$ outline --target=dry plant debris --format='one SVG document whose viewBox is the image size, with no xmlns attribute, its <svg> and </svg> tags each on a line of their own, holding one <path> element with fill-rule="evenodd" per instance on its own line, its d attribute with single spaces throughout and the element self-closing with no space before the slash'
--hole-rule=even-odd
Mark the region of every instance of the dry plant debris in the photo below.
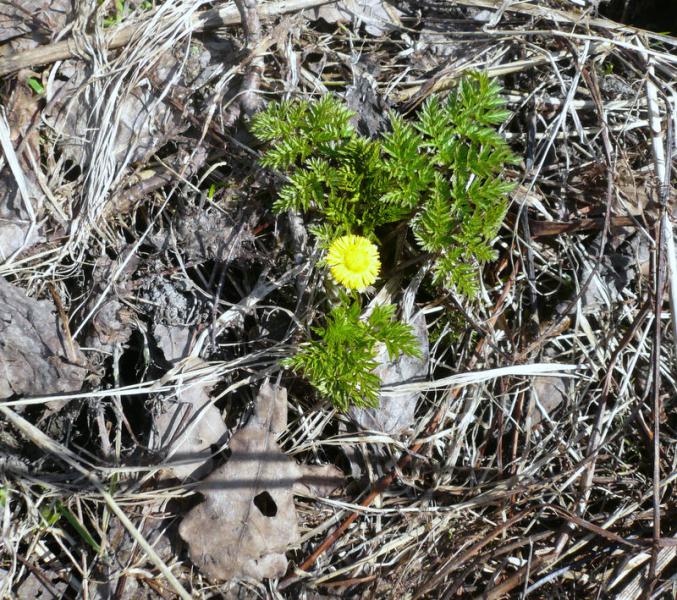
<svg viewBox="0 0 677 600">
<path fill-rule="evenodd" d="M 106 149 L 113 168 L 122 163 L 143 161 L 170 140 L 179 136 L 189 125 L 178 110 L 163 101 L 161 90 L 168 85 L 181 86 L 184 82 L 177 78 L 181 71 L 178 58 L 165 52 L 160 60 L 155 63 L 152 75 L 129 90 L 116 106 L 102 102 L 102 97 L 84 83 L 90 78 L 83 63 L 76 64 L 68 80 L 55 87 L 53 103 L 43 114 L 59 139 L 59 148 L 65 158 L 79 165 L 87 165 L 97 156 L 96 139 L 91 137 L 92 119 L 103 112 L 103 118 L 111 119 L 114 128 Z"/>
<path fill-rule="evenodd" d="M 381 36 L 389 30 L 395 29 L 400 11 L 391 4 L 382 0 L 345 0 L 341 2 L 329 3 L 314 10 L 315 19 L 322 19 L 329 23 L 351 23 L 364 24 L 365 31 L 371 36 Z"/>
<path fill-rule="evenodd" d="M 208 475 L 213 469 L 211 446 L 222 446 L 228 439 L 229 433 L 220 412 L 211 401 L 209 393 L 210 385 L 201 382 L 177 390 L 175 399 L 161 402 L 154 417 L 154 426 L 157 431 L 158 450 L 166 454 L 168 460 L 173 463 L 163 468 L 163 476 L 184 480 L 189 477 L 196 480 Z"/>
<path fill-rule="evenodd" d="M 16 396 L 43 396 L 60 392 L 76 392 L 81 390 L 87 371 L 84 365 L 84 356 L 77 345 L 66 331 L 54 304 L 48 300 L 38 301 L 26 296 L 25 291 L 0 278 L 0 399 Z M 59 401 L 48 401 L 47 405 L 54 410 L 62 405 Z"/>
<path fill-rule="evenodd" d="M 376 0 L 104 1 L 36 0 L 0 5 L 0 598 L 300 598 L 579 598 L 660 599 L 677 597 L 677 403 L 677 262 L 675 250 L 677 25 L 650 0 L 598 2 L 590 0 Z M 380 408 L 340 415 L 304 381 L 279 367 L 328 306 L 322 255 L 302 218 L 270 210 L 285 177 L 261 167 L 249 118 L 272 99 L 315 100 L 333 92 L 356 113 L 353 121 L 361 134 L 376 138 L 388 129 L 388 109 L 411 121 L 432 93 L 444 97 L 470 71 L 483 71 L 500 82 L 511 115 L 500 131 L 522 161 L 504 173 L 516 184 L 506 222 L 495 240 L 499 259 L 485 268 L 477 296 L 467 300 L 429 284 L 430 259 L 403 230 L 386 232 L 401 269 L 384 262 L 374 298 L 384 298 L 414 316 L 424 358 L 382 362 Z M 672 33 L 649 32 L 605 16 L 624 17 L 622 7 Z M 336 494 L 309 484 L 348 471 Z"/>
</svg>

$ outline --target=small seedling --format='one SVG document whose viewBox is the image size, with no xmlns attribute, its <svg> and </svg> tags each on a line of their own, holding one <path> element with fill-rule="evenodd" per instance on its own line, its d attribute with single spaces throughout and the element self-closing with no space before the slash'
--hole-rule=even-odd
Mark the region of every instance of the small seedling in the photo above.
<svg viewBox="0 0 677 600">
<path fill-rule="evenodd" d="M 27 85 L 37 94 L 40 95 L 44 94 L 45 90 L 44 87 L 38 79 L 34 77 L 31 77 L 26 80 Z"/>
</svg>

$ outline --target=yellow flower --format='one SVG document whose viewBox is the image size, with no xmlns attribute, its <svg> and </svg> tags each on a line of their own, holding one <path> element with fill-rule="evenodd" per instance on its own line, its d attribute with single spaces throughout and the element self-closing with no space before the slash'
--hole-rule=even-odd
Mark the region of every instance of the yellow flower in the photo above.
<svg viewBox="0 0 677 600">
<path fill-rule="evenodd" d="M 381 265 L 377 247 L 365 237 L 354 235 L 345 235 L 334 240 L 330 246 L 326 261 L 329 266 L 333 278 L 339 283 L 350 289 L 361 290 L 374 283 L 379 273 Z"/>
</svg>

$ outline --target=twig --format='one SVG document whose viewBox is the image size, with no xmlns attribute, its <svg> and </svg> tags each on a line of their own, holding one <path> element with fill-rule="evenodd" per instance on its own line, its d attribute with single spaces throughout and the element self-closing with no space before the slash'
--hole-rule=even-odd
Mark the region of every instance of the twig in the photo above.
<svg viewBox="0 0 677 600">
<path fill-rule="evenodd" d="M 66 346 L 67 356 L 70 362 L 74 364 L 78 364 L 78 359 L 70 329 L 69 320 L 60 297 L 55 287 L 52 283 L 48 283 L 48 288 L 54 302 L 65 333 L 66 341 Z"/>
<path fill-rule="evenodd" d="M 661 407 L 661 318 L 668 266 L 672 268 L 669 274 L 673 332 L 677 332 L 677 275 L 673 234 L 666 201 L 669 188 L 670 163 L 666 161 L 666 155 L 670 160 L 672 155 L 671 129 L 668 125 L 668 145 L 666 153 L 663 143 L 657 88 L 654 82 L 655 75 L 652 60 L 645 55 L 648 76 L 646 80 L 647 104 L 649 115 L 652 147 L 657 180 L 659 187 L 660 221 L 656 230 L 657 243 L 656 248 L 654 299 L 655 322 L 652 364 L 652 417 L 653 421 L 652 434 L 653 463 L 652 467 L 653 531 L 654 540 L 648 577 L 648 584 L 644 597 L 649 598 L 657 583 L 658 541 L 661 536 L 660 486 L 660 429 Z M 667 251 L 672 250 L 672 256 L 668 258 Z M 677 338 L 672 341 L 677 349 Z"/>
<path fill-rule="evenodd" d="M 242 82 L 238 96 L 238 101 L 231 107 L 230 114 L 225 118 L 227 126 L 235 122 L 242 108 L 246 116 L 251 116 L 260 107 L 260 100 L 257 93 L 261 76 L 264 66 L 264 59 L 261 54 L 257 54 L 248 66 Z M 247 48 L 253 49 L 257 47 L 261 40 L 261 24 L 258 11 L 257 0 L 235 0 L 237 6 L 240 13 L 242 22 L 246 37 Z"/>
</svg>

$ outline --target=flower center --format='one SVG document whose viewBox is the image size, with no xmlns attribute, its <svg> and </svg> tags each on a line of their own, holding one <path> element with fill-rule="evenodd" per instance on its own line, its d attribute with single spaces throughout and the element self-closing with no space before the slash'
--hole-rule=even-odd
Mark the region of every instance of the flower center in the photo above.
<svg viewBox="0 0 677 600">
<path fill-rule="evenodd" d="M 345 257 L 345 265 L 348 270 L 358 273 L 366 270 L 370 263 L 370 258 L 368 252 L 352 250 L 354 251 L 348 253 Z"/>
</svg>

